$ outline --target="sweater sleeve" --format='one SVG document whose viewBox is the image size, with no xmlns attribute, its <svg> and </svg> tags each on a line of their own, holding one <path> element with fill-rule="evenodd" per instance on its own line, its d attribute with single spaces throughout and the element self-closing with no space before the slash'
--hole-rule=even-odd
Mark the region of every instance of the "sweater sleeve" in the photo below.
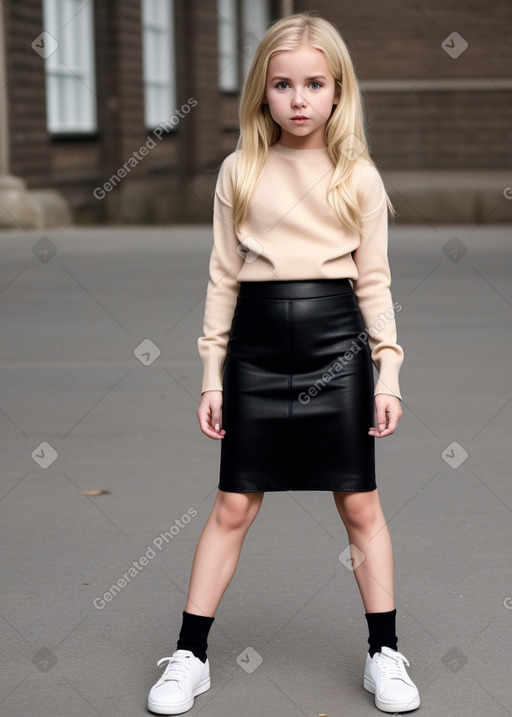
<svg viewBox="0 0 512 717">
<path fill-rule="evenodd" d="M 363 188 L 360 200 L 363 226 L 359 245 L 352 255 L 358 271 L 358 277 L 353 284 L 364 324 L 367 330 L 372 360 L 378 372 L 378 377 L 374 389 L 374 395 L 381 393 L 392 395 L 402 399 L 399 384 L 399 373 L 404 357 L 402 347 L 397 344 L 395 313 L 390 288 L 391 276 L 387 252 L 388 248 L 388 210 L 384 185 L 379 172 L 370 164 L 363 172 Z"/>
<path fill-rule="evenodd" d="M 198 351 L 203 363 L 203 373 L 201 394 L 207 390 L 222 390 L 222 375 L 231 325 L 239 288 L 239 284 L 236 278 L 244 263 L 243 252 L 239 254 L 237 250 L 239 243 L 234 230 L 233 221 L 233 196 L 234 192 L 233 173 L 236 157 L 234 153 L 226 157 L 220 168 L 215 189 L 213 219 L 213 243 L 209 263 L 209 277 L 207 285 L 203 326 L 203 336 L 197 339 Z"/>
</svg>

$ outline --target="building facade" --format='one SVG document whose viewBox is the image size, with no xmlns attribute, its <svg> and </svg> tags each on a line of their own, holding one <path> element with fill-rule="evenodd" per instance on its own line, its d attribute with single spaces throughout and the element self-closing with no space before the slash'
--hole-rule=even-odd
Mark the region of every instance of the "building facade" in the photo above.
<svg viewBox="0 0 512 717">
<path fill-rule="evenodd" d="M 511 63 L 512 4 L 462 0 L 430 6 L 396 0 L 370 0 L 360 3 L 319 0 L 309 3 L 272 0 L 18 0 L 3 3 L 3 82 L 0 88 L 3 156 L 0 174 L 21 178 L 30 191 L 52 190 L 67 200 L 74 223 L 107 222 L 198 222 L 211 220 L 211 195 L 220 161 L 235 148 L 237 137 L 237 97 L 257 42 L 272 21 L 298 10 L 313 10 L 337 24 L 350 49 L 363 92 L 371 154 L 384 175 L 400 178 L 406 192 L 407 176 L 456 177 L 499 177 L 498 186 L 512 166 L 512 96 Z"/>
</svg>

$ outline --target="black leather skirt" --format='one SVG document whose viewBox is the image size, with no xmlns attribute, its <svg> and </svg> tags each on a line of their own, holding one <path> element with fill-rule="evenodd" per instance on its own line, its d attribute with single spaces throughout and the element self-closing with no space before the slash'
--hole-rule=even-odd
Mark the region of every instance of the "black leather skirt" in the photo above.
<svg viewBox="0 0 512 717">
<path fill-rule="evenodd" d="M 375 489 L 375 438 L 367 434 L 374 421 L 374 378 L 368 338 L 352 285 L 348 279 L 321 279 L 317 280 L 241 282 L 229 337 L 223 375 L 222 427 L 227 431 L 221 442 L 219 489 L 232 492 L 315 490 L 371 491 Z"/>
</svg>

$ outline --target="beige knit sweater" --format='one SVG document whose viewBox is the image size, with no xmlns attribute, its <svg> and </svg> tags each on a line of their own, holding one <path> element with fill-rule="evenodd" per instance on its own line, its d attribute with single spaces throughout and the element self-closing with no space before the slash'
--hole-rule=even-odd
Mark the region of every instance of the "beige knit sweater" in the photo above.
<svg viewBox="0 0 512 717">
<path fill-rule="evenodd" d="M 354 180 L 362 212 L 364 236 L 344 229 L 335 211 L 327 202 L 327 190 L 334 167 L 326 148 L 307 150 L 289 148 L 276 142 L 269 150 L 268 162 L 253 197 L 247 217 L 239 233 L 234 233 L 232 212 L 234 191 L 234 172 L 238 151 L 227 156 L 220 167 L 214 196 L 213 243 L 210 258 L 202 337 L 196 342 L 203 365 L 202 393 L 207 390 L 222 390 L 222 375 L 229 335 L 240 282 L 249 281 L 331 278 L 350 278 L 369 338 L 372 360 L 378 372 L 373 392 L 394 395 L 400 399 L 399 371 L 403 361 L 403 350 L 397 343 L 394 307 L 390 290 L 391 277 L 387 254 L 388 234 L 388 214 L 383 182 L 379 172 L 363 158 L 355 160 Z"/>
</svg>

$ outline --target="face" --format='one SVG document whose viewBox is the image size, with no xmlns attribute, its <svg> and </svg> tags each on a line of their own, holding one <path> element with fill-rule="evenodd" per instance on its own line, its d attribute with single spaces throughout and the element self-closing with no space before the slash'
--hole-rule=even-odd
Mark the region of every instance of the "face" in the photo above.
<svg viewBox="0 0 512 717">
<path fill-rule="evenodd" d="M 278 52 L 272 56 L 268 64 L 265 93 L 263 103 L 268 105 L 271 116 L 282 129 L 279 143 L 297 149 L 309 149 L 325 147 L 325 126 L 332 112 L 333 105 L 340 101 L 335 80 L 329 69 L 323 52 L 306 44 L 302 44 L 294 50 Z"/>
</svg>

